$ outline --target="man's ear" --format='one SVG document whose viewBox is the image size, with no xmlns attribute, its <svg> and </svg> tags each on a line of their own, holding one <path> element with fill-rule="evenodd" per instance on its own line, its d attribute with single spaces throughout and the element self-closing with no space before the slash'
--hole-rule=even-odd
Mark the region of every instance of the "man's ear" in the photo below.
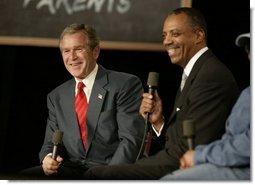
<svg viewBox="0 0 255 185">
<path fill-rule="evenodd" d="M 94 59 L 97 59 L 99 57 L 100 51 L 100 46 L 99 45 L 97 46 L 93 49 L 93 55 Z"/>
<path fill-rule="evenodd" d="M 196 39 L 196 44 L 198 44 L 205 41 L 205 33 L 202 29 L 198 29 L 194 32 L 196 32 L 197 40 Z"/>
</svg>

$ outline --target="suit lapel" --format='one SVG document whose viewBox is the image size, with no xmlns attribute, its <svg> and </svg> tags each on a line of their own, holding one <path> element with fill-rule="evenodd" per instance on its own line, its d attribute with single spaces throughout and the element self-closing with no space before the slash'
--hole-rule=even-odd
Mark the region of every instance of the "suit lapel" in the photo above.
<svg viewBox="0 0 255 185">
<path fill-rule="evenodd" d="M 98 71 L 96 77 L 92 90 L 88 108 L 87 117 L 87 142 L 87 148 L 89 148 L 93 138 L 98 122 L 99 116 L 101 112 L 102 108 L 107 92 L 103 87 L 108 83 L 107 76 L 107 75 L 104 69 L 99 65 Z"/>
<path fill-rule="evenodd" d="M 67 120 L 65 124 L 66 124 L 70 125 L 67 127 L 71 129 L 68 130 L 68 132 L 72 132 L 71 136 L 78 138 L 77 140 L 81 140 L 79 128 L 79 124 L 77 120 L 75 109 L 75 83 L 76 83 L 74 79 L 73 79 L 68 82 L 70 83 L 66 85 L 65 88 L 63 88 L 61 95 L 61 102 L 63 109 L 63 114 Z M 82 142 L 80 142 L 80 148 L 83 148 Z"/>
<path fill-rule="evenodd" d="M 206 61 L 206 59 L 212 55 L 213 55 L 210 49 L 207 50 L 207 51 L 200 56 L 194 65 L 187 79 L 184 87 L 181 93 L 179 88 L 176 97 L 176 99 L 173 111 L 169 118 L 168 124 L 170 124 L 170 123 L 178 111 L 180 111 L 182 108 L 184 101 L 188 94 L 192 84 L 196 77 L 201 67 Z"/>
</svg>

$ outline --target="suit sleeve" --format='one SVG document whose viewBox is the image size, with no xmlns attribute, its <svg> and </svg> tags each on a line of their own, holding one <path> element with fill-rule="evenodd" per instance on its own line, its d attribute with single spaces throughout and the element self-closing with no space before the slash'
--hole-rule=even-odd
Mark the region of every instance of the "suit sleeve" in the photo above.
<svg viewBox="0 0 255 185">
<path fill-rule="evenodd" d="M 44 141 L 43 145 L 39 154 L 40 161 L 42 161 L 47 154 L 52 152 L 52 143 L 51 141 L 53 133 L 57 126 L 55 123 L 56 123 L 56 119 L 54 115 L 55 115 L 54 112 L 53 105 L 49 94 L 47 97 L 47 104 L 49 116 L 47 122 L 47 124 L 45 134 Z"/>
<path fill-rule="evenodd" d="M 40 151 L 39 156 L 40 162 L 42 162 L 42 161 L 47 154 L 52 153 L 53 149 L 52 139 L 54 132 L 54 131 L 59 129 L 59 125 L 58 125 L 56 116 L 55 107 L 52 98 L 52 94 L 48 94 L 47 99 L 48 114 L 46 130 L 45 131 L 45 135 L 43 144 Z M 59 146 L 58 151 L 61 156 L 64 157 L 65 153 L 64 152 L 64 148 L 61 146 Z"/>
</svg>

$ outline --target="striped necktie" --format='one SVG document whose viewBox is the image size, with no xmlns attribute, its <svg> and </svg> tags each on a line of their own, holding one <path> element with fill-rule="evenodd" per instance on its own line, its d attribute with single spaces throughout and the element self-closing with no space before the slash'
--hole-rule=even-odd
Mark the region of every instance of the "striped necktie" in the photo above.
<svg viewBox="0 0 255 185">
<path fill-rule="evenodd" d="M 180 90 L 182 91 L 184 86 L 187 79 L 187 76 L 183 70 L 182 78 L 180 86 Z"/>
<path fill-rule="evenodd" d="M 87 109 L 88 105 L 86 96 L 83 89 L 85 86 L 83 82 L 79 82 L 78 85 L 78 91 L 75 100 L 75 106 L 77 117 L 79 124 L 80 132 L 84 148 L 86 149 L 87 139 L 87 134 L 86 117 Z"/>
</svg>

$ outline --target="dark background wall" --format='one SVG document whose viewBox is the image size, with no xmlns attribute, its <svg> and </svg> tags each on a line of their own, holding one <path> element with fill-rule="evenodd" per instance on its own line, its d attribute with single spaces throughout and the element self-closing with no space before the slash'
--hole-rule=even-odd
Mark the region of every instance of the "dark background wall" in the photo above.
<svg viewBox="0 0 255 185">
<path fill-rule="evenodd" d="M 53 88 L 72 77 L 65 70 L 60 53 L 57 48 L 0 45 L 0 53 L 1 59 L 0 72 L 0 116 L 0 174 L 13 173 L 21 169 L 33 166 L 39 164 L 38 155 L 43 140 L 47 117 L 46 96 Z M 193 7 L 200 9 L 204 14 L 208 24 L 208 45 L 220 59 L 224 63 L 226 64 L 233 73 L 239 85 L 241 90 L 250 84 L 250 64 L 244 51 L 240 48 L 236 47 L 234 42 L 236 37 L 241 33 L 250 32 L 250 6 L 248 1 L 229 1 L 229 5 L 222 5 L 222 0 L 193 0 Z M 107 50 L 102 49 L 98 63 L 109 69 L 131 73 L 140 77 L 146 90 L 147 75 L 151 71 L 156 71 L 160 73 L 159 92 L 164 102 L 164 109 L 166 114 L 170 113 L 173 102 L 175 93 L 179 83 L 181 72 L 180 68 L 171 64 L 166 53 L 157 51 Z"/>
</svg>

